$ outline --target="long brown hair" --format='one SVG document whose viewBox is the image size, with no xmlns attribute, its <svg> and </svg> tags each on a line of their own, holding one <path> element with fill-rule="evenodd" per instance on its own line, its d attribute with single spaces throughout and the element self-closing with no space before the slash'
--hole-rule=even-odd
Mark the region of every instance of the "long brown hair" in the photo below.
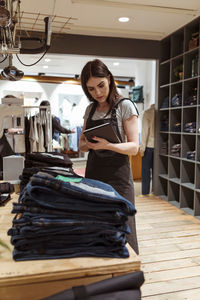
<svg viewBox="0 0 200 300">
<path fill-rule="evenodd" d="M 89 101 L 93 102 L 97 102 L 96 101 L 90 94 L 86 85 L 90 77 L 101 77 L 101 78 L 110 76 L 110 83 L 109 87 L 110 89 L 107 101 L 110 104 L 110 110 L 119 98 L 120 96 L 117 91 L 116 85 L 112 74 L 108 68 L 101 60 L 97 59 L 96 59 L 86 63 L 86 64 L 83 68 L 81 74 L 81 82 L 82 88 Z"/>
</svg>

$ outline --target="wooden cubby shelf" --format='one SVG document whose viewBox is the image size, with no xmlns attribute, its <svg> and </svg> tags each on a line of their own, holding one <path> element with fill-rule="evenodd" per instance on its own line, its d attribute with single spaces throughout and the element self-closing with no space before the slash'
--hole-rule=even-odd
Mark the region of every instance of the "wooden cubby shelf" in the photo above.
<svg viewBox="0 0 200 300">
<path fill-rule="evenodd" d="M 200 218 L 200 43 L 200 16 L 198 18 L 170 35 L 161 41 L 161 50 L 159 66 L 158 93 L 158 101 L 156 104 L 156 130 L 155 153 L 154 193 L 184 210 L 184 211 Z"/>
</svg>

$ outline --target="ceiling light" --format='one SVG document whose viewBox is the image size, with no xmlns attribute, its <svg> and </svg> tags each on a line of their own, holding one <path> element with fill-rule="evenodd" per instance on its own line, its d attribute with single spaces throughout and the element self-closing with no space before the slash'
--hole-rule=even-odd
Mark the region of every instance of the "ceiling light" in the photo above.
<svg viewBox="0 0 200 300">
<path fill-rule="evenodd" d="M 44 65 L 43 68 L 46 69 L 49 67 L 46 65 Z"/>
<path fill-rule="evenodd" d="M 114 66 L 118 66 L 119 64 L 119 62 L 114 62 L 113 64 Z"/>
<path fill-rule="evenodd" d="M 50 58 L 46 58 L 45 61 L 46 62 L 50 62 L 52 60 Z"/>
<path fill-rule="evenodd" d="M 122 22 L 128 22 L 130 20 L 129 17 L 121 17 L 117 19 L 119 20 L 117 21 Z"/>
</svg>

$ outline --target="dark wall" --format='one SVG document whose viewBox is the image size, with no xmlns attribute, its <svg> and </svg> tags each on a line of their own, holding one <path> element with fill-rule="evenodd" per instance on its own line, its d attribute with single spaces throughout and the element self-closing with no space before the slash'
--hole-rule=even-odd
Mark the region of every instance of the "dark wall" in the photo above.
<svg viewBox="0 0 200 300">
<path fill-rule="evenodd" d="M 82 35 L 77 35 L 67 34 L 63 35 L 53 34 L 52 39 L 51 46 L 49 52 L 54 53 L 70 54 L 87 55 L 101 56 L 120 57 L 130 58 L 145 59 L 158 59 L 160 51 L 160 41 L 137 39 L 120 38 L 108 37 L 102 37 Z"/>
<path fill-rule="evenodd" d="M 124 38 L 106 37 L 94 36 L 83 35 L 63 34 L 52 34 L 51 46 L 48 52 L 50 53 L 73 54 L 82 55 L 86 55 L 101 56 L 129 58 L 144 59 L 158 59 L 160 52 L 160 42 L 153 40 L 136 39 Z M 36 48 L 40 46 L 38 42 L 30 41 L 22 41 L 22 47 L 27 48 Z M 31 37 L 37 37 L 44 38 L 44 33 L 40 32 L 30 32 L 29 30 L 28 35 Z M 23 34 L 27 37 L 27 32 Z"/>
</svg>

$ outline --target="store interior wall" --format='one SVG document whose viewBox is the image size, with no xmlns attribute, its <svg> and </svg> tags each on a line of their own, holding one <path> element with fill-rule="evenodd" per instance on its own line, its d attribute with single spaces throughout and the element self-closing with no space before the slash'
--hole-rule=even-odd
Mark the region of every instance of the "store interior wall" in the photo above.
<svg viewBox="0 0 200 300">
<path fill-rule="evenodd" d="M 61 96 L 66 95 L 72 95 L 69 97 L 71 102 L 65 105 L 66 109 L 64 112 L 64 118 L 66 119 L 70 117 L 70 124 L 72 127 L 76 125 L 79 126 L 83 123 L 83 116 L 85 109 L 88 104 L 88 101 L 84 95 L 82 89 L 80 85 L 66 84 L 58 84 L 50 83 L 38 82 L 34 80 L 24 80 L 13 82 L 12 81 L 0 80 L 0 98 L 2 98 L 9 94 L 18 97 L 24 97 L 24 105 L 39 105 L 42 100 L 49 100 L 51 103 L 51 108 L 52 114 L 59 116 L 60 114 L 59 107 L 59 103 Z M 143 110 L 148 108 L 151 104 L 155 102 L 155 84 L 156 62 L 155 60 L 138 60 L 134 65 L 134 69 L 132 73 L 127 74 L 127 78 L 129 76 L 135 77 L 135 86 L 139 85 L 143 85 L 144 99 L 144 104 L 138 104 L 139 111 L 142 115 Z M 127 98 L 128 94 L 127 89 L 120 89 L 120 93 Z M 79 99 L 79 103 L 74 104 L 72 100 L 76 95 Z M 113 74 L 115 77 L 119 74 L 125 75 L 123 68 L 118 74 Z M 80 66 L 80 74 L 82 67 L 84 66 Z"/>
</svg>

